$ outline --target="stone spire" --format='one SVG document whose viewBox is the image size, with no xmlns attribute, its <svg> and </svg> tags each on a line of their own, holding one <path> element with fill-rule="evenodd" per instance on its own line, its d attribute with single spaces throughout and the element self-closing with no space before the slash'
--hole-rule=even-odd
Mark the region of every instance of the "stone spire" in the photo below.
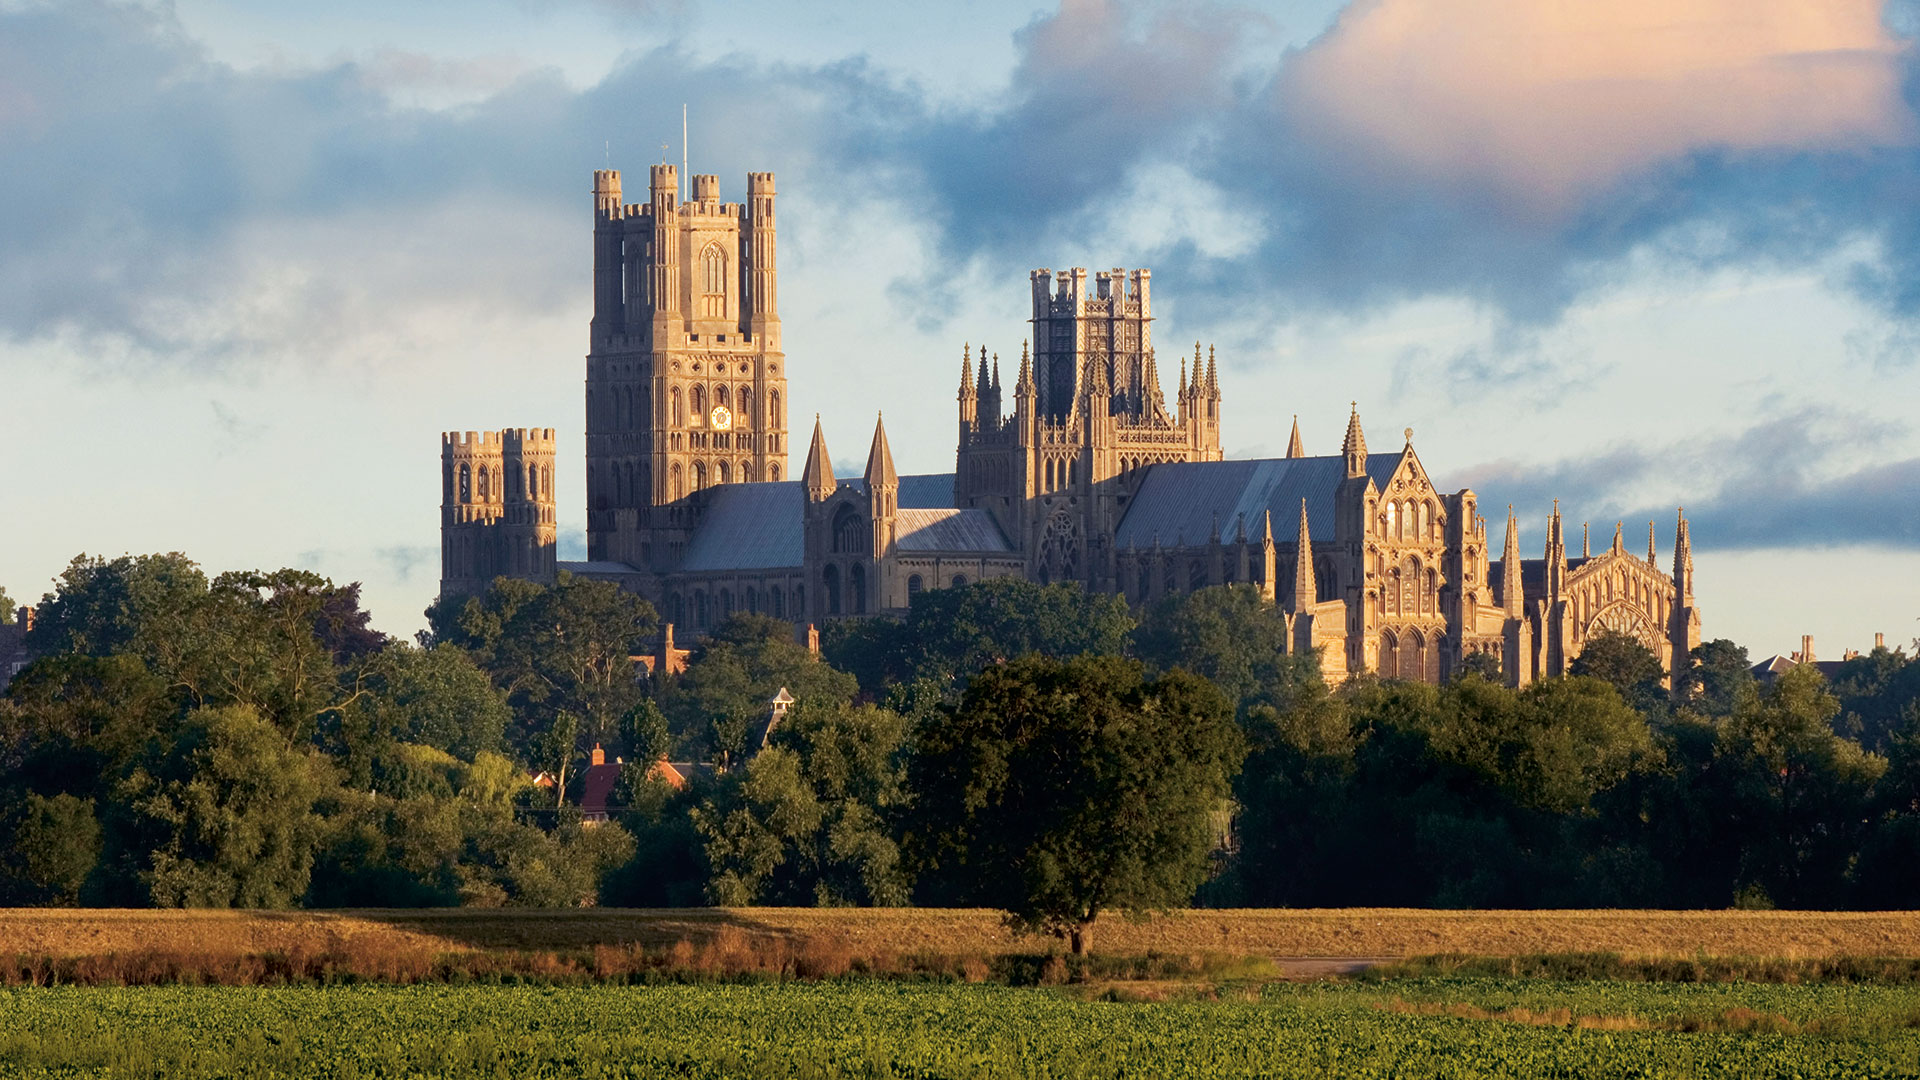
<svg viewBox="0 0 1920 1080">
<path fill-rule="evenodd" d="M 1029 343 L 1023 339 L 1020 369 L 1015 388 L 1016 396 L 1034 391 L 1034 384 L 1032 379 Z"/>
<path fill-rule="evenodd" d="M 802 478 L 809 500 L 815 502 L 823 501 L 834 493 L 836 486 L 829 455 L 826 447 L 820 418 L 816 413 L 816 422 Z"/>
<path fill-rule="evenodd" d="M 1684 516 L 1684 508 L 1680 508 L 1678 515 L 1673 570 L 1673 576 L 1677 597 L 1690 600 L 1692 596 L 1693 562 L 1691 554 L 1689 523 Z"/>
<path fill-rule="evenodd" d="M 1502 561 L 1503 603 L 1506 613 L 1511 617 L 1518 617 L 1524 613 L 1522 568 L 1520 558 L 1517 519 L 1510 503 Z"/>
<path fill-rule="evenodd" d="M 1354 401 L 1343 445 L 1343 451 L 1346 461 L 1346 474 L 1350 478 L 1366 475 L 1367 451 L 1363 430 L 1357 412 L 1357 402 Z"/>
<path fill-rule="evenodd" d="M 1563 533 L 1563 524 L 1557 498 L 1555 499 L 1550 519 L 1545 555 L 1547 575 L 1547 591 L 1550 597 L 1557 597 L 1566 571 L 1566 551 Z"/>
<path fill-rule="evenodd" d="M 1657 554 L 1655 524 L 1651 519 L 1649 523 L 1647 560 L 1650 565 L 1657 566 Z"/>
<path fill-rule="evenodd" d="M 960 387 L 958 392 L 959 410 L 959 418 L 963 432 L 972 428 L 977 421 L 978 411 L 978 396 L 970 367 L 970 345 L 964 345 L 963 350 Z"/>
<path fill-rule="evenodd" d="M 984 344 L 979 351 L 979 369 L 977 379 L 978 384 L 983 390 L 992 385 L 989 373 L 987 353 L 987 348 Z"/>
<path fill-rule="evenodd" d="M 963 396 L 973 394 L 975 385 L 971 369 L 971 349 L 970 344 L 963 344 L 963 354 L 962 358 L 960 391 Z"/>
<path fill-rule="evenodd" d="M 1296 613 L 1306 610 L 1316 601 L 1317 592 L 1313 566 L 1313 560 L 1307 504 L 1303 497 L 1301 504 L 1296 553 L 1296 570 L 1291 609 Z"/>
<path fill-rule="evenodd" d="M 898 477 L 884 429 L 883 419 L 877 416 L 876 425 L 864 476 L 870 492 L 876 492 L 882 488 L 897 488 Z"/>
<path fill-rule="evenodd" d="M 1591 558 L 1590 547 L 1590 523 L 1583 521 L 1583 531 L 1582 558 Z"/>
<path fill-rule="evenodd" d="M 1208 351 L 1206 385 L 1209 394 L 1217 395 L 1218 391 L 1217 372 L 1217 365 L 1213 346 L 1209 346 Z"/>
<path fill-rule="evenodd" d="M 1001 380 L 998 369 L 998 358 L 997 352 L 993 354 L 992 371 L 992 386 L 997 391 L 1001 386 Z"/>
<path fill-rule="evenodd" d="M 1292 431 L 1285 457 L 1290 459 L 1305 457 L 1303 442 L 1299 430 L 1297 413 L 1293 418 Z"/>
</svg>

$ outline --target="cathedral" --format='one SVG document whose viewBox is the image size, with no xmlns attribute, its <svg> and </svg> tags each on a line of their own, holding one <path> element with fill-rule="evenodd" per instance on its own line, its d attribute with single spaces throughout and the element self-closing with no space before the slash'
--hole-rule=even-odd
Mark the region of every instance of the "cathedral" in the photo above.
<svg viewBox="0 0 1920 1080">
<path fill-rule="evenodd" d="M 1544 558 L 1522 559 L 1511 506 L 1496 562 L 1476 493 L 1438 489 L 1411 445 L 1372 453 L 1355 407 L 1338 454 L 1307 455 L 1295 423 L 1285 458 L 1225 461 L 1220 444 L 1222 394 L 1213 350 L 1181 352 L 1173 401 L 1166 400 L 1153 341 L 1149 270 L 1031 272 L 1031 339 L 1022 345 L 1009 395 L 997 352 L 961 350 L 954 473 L 898 475 L 882 421 L 876 423 L 861 477 L 836 477 L 817 418 L 797 478 L 789 471 L 786 369 L 778 314 L 774 174 L 749 173 L 744 203 L 720 202 L 718 177 L 696 174 L 684 202 L 674 165 L 653 165 L 646 202 L 624 203 L 618 171 L 594 172 L 593 311 L 586 368 L 587 561 L 557 562 L 551 428 L 443 434 L 442 597 L 473 594 L 501 575 L 551 582 L 559 571 L 615 582 L 653 602 L 666 621 L 695 636 L 737 612 L 765 613 L 805 627 L 843 616 L 904 613 L 915 592 L 1010 576 L 1119 594 L 1136 606 L 1213 585 L 1248 584 L 1282 611 L 1293 651 L 1317 650 L 1330 683 L 1357 672 L 1441 682 L 1479 653 L 1493 659 L 1514 686 L 1565 672 L 1591 634 L 1610 629 L 1635 635 L 1670 668 L 1701 641 L 1687 522 L 1679 517 L 1670 572 L 1660 569 L 1651 522 L 1645 556 L 1628 551 L 1621 526 L 1606 551 L 1569 556 L 1557 502 L 1548 520 Z"/>
</svg>

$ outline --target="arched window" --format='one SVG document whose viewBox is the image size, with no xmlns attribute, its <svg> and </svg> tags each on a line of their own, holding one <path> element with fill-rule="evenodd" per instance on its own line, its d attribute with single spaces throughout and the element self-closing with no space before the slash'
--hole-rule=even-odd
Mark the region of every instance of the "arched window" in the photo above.
<svg viewBox="0 0 1920 1080">
<path fill-rule="evenodd" d="M 748 614 L 758 614 L 760 610 L 759 593 L 758 589 L 750 587 L 743 594 Z"/>
<path fill-rule="evenodd" d="M 924 587 L 922 575 L 915 574 L 909 576 L 907 584 L 907 590 L 910 597 L 921 592 Z"/>
<path fill-rule="evenodd" d="M 694 594 L 693 612 L 695 625 L 702 627 L 707 626 L 709 613 L 707 594 L 702 590 L 697 590 Z"/>
<path fill-rule="evenodd" d="M 770 463 L 768 467 L 768 480 L 775 482 L 780 481 L 780 469 L 778 463 Z"/>
<path fill-rule="evenodd" d="M 856 564 L 851 567 L 849 578 L 851 597 L 850 611 L 854 614 L 865 614 L 867 610 L 867 584 L 864 566 Z"/>
<path fill-rule="evenodd" d="M 459 502 L 472 502 L 472 479 L 470 466 L 464 463 L 459 467 Z"/>
<path fill-rule="evenodd" d="M 538 500 L 540 488 L 537 466 L 529 465 L 527 469 L 527 477 L 526 481 L 527 491 L 527 499 L 532 500 Z"/>
<path fill-rule="evenodd" d="M 781 587 L 775 586 L 770 590 L 769 595 L 771 614 L 775 617 L 785 617 L 784 591 Z"/>
<path fill-rule="evenodd" d="M 1395 502 L 1388 502 L 1386 509 L 1386 523 L 1385 534 L 1389 539 L 1398 536 L 1399 522 L 1399 504 Z"/>
<path fill-rule="evenodd" d="M 774 390 L 770 392 L 769 419 L 769 427 L 778 428 L 783 426 L 781 416 L 781 396 L 779 390 Z"/>
<path fill-rule="evenodd" d="M 865 551 L 867 547 L 865 524 L 851 506 L 843 505 L 835 516 L 832 535 L 833 539 L 832 550 L 836 553 L 857 553 Z"/>
<path fill-rule="evenodd" d="M 704 421 L 707 411 L 705 403 L 705 395 L 704 388 L 697 385 L 691 388 L 690 395 L 691 410 L 694 418 Z"/>
<path fill-rule="evenodd" d="M 731 616 L 733 611 L 733 596 L 730 590 L 722 589 L 718 594 L 718 616 L 721 620 Z"/>
<path fill-rule="evenodd" d="M 825 592 L 827 614 L 836 615 L 841 612 L 840 571 L 837 565 L 829 564 L 823 569 L 822 584 Z"/>
<path fill-rule="evenodd" d="M 716 387 L 714 393 L 714 402 L 717 407 L 725 407 L 729 406 L 729 390 L 727 386 L 723 384 Z"/>
<path fill-rule="evenodd" d="M 716 481 L 720 484 L 725 484 L 730 482 L 730 476 L 731 472 L 730 465 L 727 461 L 723 460 L 717 463 L 716 472 Z"/>
<path fill-rule="evenodd" d="M 754 481 L 753 468 L 752 463 L 744 460 L 739 464 L 739 477 L 741 482 L 746 483 L 750 483 Z"/>
<path fill-rule="evenodd" d="M 672 426 L 679 426 L 683 424 L 682 396 L 680 388 L 676 386 L 670 389 L 669 395 L 670 417 Z"/>
<path fill-rule="evenodd" d="M 1397 677 L 1399 669 L 1399 645 L 1397 637 L 1390 629 L 1381 633 L 1378 669 L 1381 675 L 1387 677 Z"/>
<path fill-rule="evenodd" d="M 685 495 L 682 467 L 677 463 L 673 463 L 670 468 L 671 497 L 677 501 Z"/>
<path fill-rule="evenodd" d="M 693 463 L 692 490 L 696 492 L 703 490 L 707 487 L 707 471 L 704 463 L 697 462 Z"/>
<path fill-rule="evenodd" d="M 968 580 L 966 576 L 962 574 L 957 574 L 952 577 L 951 581 L 952 587 L 959 588 L 968 585 Z"/>
<path fill-rule="evenodd" d="M 1421 539 L 1429 539 L 1431 535 L 1429 515 L 1429 504 L 1423 500 L 1418 506 L 1418 534 Z"/>
<path fill-rule="evenodd" d="M 683 594 L 676 592 L 669 597 L 669 609 L 671 613 L 671 622 L 678 624 L 684 624 L 685 614 L 685 606 Z"/>
<path fill-rule="evenodd" d="M 796 585 L 794 589 L 792 609 L 795 618 L 804 618 L 807 611 L 805 597 L 804 585 Z"/>
<path fill-rule="evenodd" d="M 490 483 L 489 470 L 483 467 L 479 471 L 478 497 L 481 502 L 490 501 Z"/>
<path fill-rule="evenodd" d="M 547 493 L 550 499 L 553 485 L 552 470 L 550 466 L 542 468 L 542 478 L 541 489 Z"/>
<path fill-rule="evenodd" d="M 726 257 L 718 243 L 711 243 L 703 250 L 701 258 L 703 291 L 707 294 L 724 294 L 726 290 Z"/>
<path fill-rule="evenodd" d="M 736 426 L 758 427 L 752 412 L 752 390 L 748 387 L 740 387 L 737 393 Z"/>
</svg>

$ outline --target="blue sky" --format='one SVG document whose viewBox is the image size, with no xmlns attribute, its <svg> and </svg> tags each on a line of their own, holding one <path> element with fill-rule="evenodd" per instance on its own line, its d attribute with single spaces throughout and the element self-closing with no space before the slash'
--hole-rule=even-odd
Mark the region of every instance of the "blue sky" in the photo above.
<svg viewBox="0 0 1920 1080">
<path fill-rule="evenodd" d="M 184 550 L 211 568 L 299 565 L 360 582 L 383 630 L 411 633 L 437 584 L 437 443 L 440 430 L 537 425 L 560 429 L 563 551 L 581 546 L 581 385 L 588 299 L 590 170 L 678 157 L 680 107 L 689 108 L 691 163 L 736 198 L 749 169 L 780 175 L 783 309 L 795 416 L 819 411 L 841 464 L 854 470 L 880 408 L 903 472 L 951 469 L 954 370 L 963 341 L 1018 355 L 1030 267 L 1152 266 L 1161 348 L 1219 347 L 1230 456 L 1278 454 L 1296 412 L 1310 452 L 1333 452 L 1355 399 L 1375 448 L 1396 446 L 1405 427 L 1437 480 L 1520 511 L 1523 546 L 1537 555 L 1552 497 L 1605 542 L 1619 519 L 1640 551 L 1652 518 L 1666 559 L 1676 504 L 1689 507 L 1708 636 L 1731 636 L 1763 657 L 1815 634 L 1821 654 L 1920 635 L 1920 130 L 1910 7 L 1863 0 L 1624 0 L 1601 6 L 1506 0 L 1367 0 L 1357 3 L 821 5 L 569 0 L 306 4 L 195 0 L 158 4 L 0 2 L 0 414 L 14 467 L 0 539 L 0 585 L 31 601 L 76 552 Z"/>
</svg>

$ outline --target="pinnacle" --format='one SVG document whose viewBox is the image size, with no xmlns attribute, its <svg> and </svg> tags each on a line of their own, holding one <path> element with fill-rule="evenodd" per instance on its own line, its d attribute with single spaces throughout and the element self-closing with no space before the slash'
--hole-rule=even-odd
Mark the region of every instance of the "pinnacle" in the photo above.
<svg viewBox="0 0 1920 1080">
<path fill-rule="evenodd" d="M 865 472 L 865 478 L 869 492 L 885 487 L 898 487 L 898 477 L 885 433 L 883 419 L 877 415 L 876 426 Z"/>
<path fill-rule="evenodd" d="M 1293 417 L 1293 422 L 1291 435 L 1285 457 L 1290 458 L 1301 458 L 1305 457 L 1303 442 L 1299 430 L 1297 413 Z"/>
<path fill-rule="evenodd" d="M 835 490 L 836 486 L 831 466 L 831 460 L 824 441 L 823 429 L 819 414 L 817 415 L 809 451 L 803 473 L 803 482 L 808 492 L 817 499 L 824 498 Z"/>
<path fill-rule="evenodd" d="M 1357 410 L 1357 401 L 1353 406 L 1343 446 L 1343 453 L 1351 457 L 1356 455 L 1364 459 L 1366 452 L 1366 445 L 1361 423 Z"/>
</svg>

